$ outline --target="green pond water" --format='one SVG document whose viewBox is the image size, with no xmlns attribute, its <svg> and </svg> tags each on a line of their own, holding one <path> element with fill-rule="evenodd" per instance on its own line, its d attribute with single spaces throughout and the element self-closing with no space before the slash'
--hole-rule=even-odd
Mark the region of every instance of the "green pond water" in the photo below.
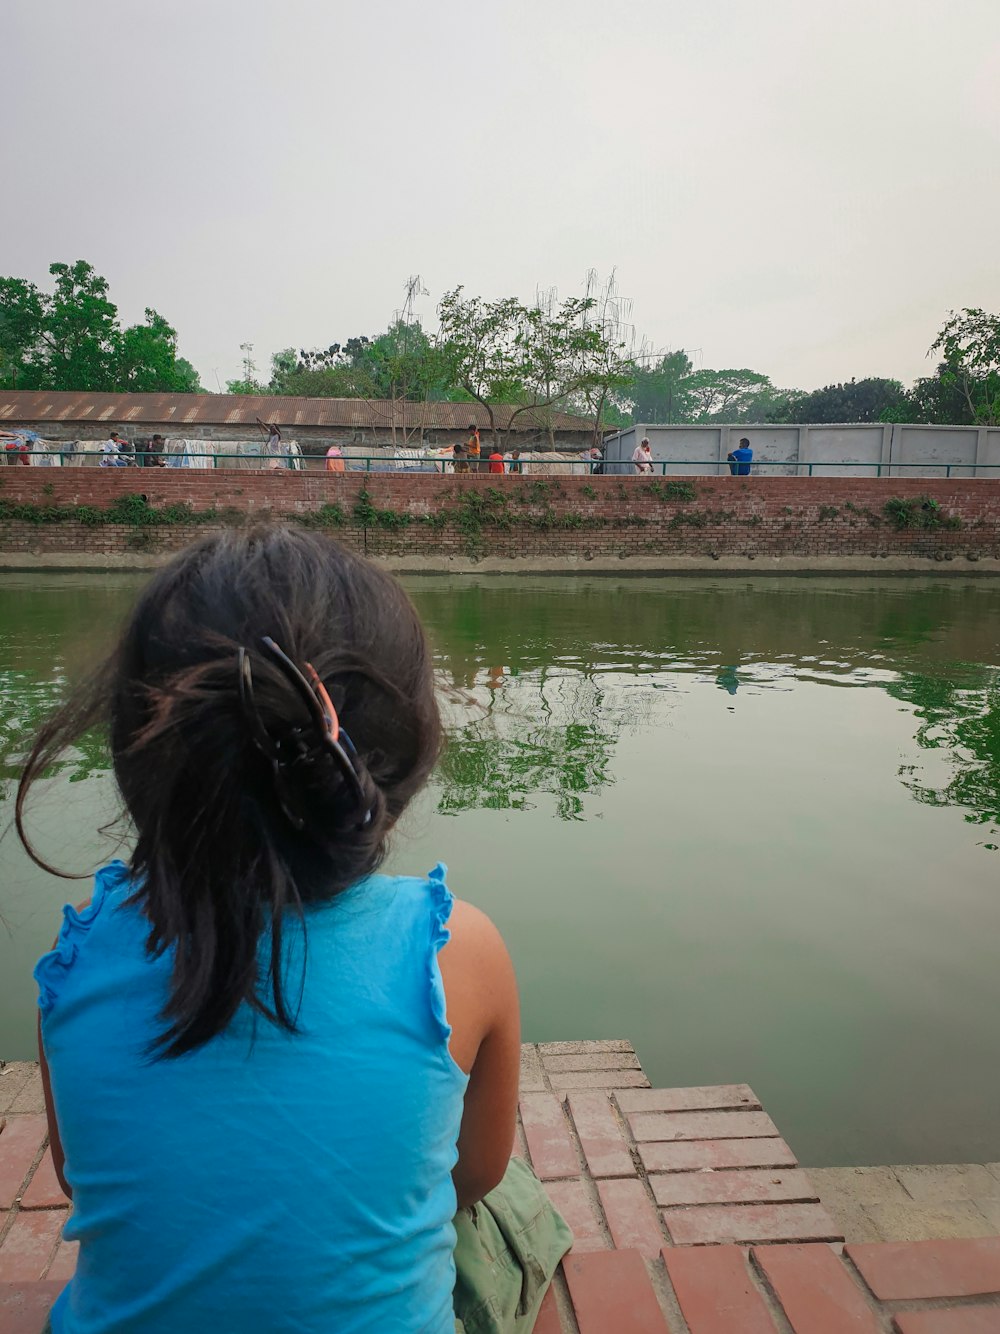
<svg viewBox="0 0 1000 1334">
<path fill-rule="evenodd" d="M 446 860 L 453 889 L 490 912 L 509 943 L 520 976 L 526 1039 L 629 1037 L 655 1085 L 749 1081 L 803 1160 L 811 1164 L 998 1160 L 1000 1148 L 1000 586 L 986 580 L 484 579 L 416 579 L 409 585 L 434 641 L 451 742 L 436 779 L 405 820 L 393 853 L 394 868 L 421 871 Z M 23 739 L 60 693 L 103 649 L 142 581 L 111 575 L 7 575 L 0 590 L 0 791 L 7 825 Z M 56 932 L 60 905 L 88 892 L 32 868 L 9 832 L 0 845 L 0 1057 L 24 1058 L 34 1051 L 32 963 Z M 33 824 L 47 853 L 76 870 L 115 850 L 97 830 L 115 811 L 103 748 L 96 742 L 79 751 L 45 786 Z"/>
</svg>

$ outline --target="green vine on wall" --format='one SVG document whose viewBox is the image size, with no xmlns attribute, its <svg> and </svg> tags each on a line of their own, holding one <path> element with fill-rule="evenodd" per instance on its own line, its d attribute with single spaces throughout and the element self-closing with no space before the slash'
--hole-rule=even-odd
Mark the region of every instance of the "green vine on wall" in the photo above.
<svg viewBox="0 0 1000 1334">
<path fill-rule="evenodd" d="M 36 524 L 80 523 L 89 527 L 116 525 L 132 527 L 195 525 L 232 521 L 234 515 L 243 518 L 242 511 L 216 509 L 194 510 L 188 502 L 177 502 L 157 508 L 150 505 L 144 495 L 130 494 L 115 498 L 106 508 L 89 505 L 40 504 L 33 502 L 14 502 L 0 498 L 0 521 L 15 520 Z"/>
<path fill-rule="evenodd" d="M 349 513 L 339 503 L 326 503 L 311 511 L 268 516 L 314 529 L 335 531 L 351 527 L 398 532 L 417 522 L 439 532 L 451 524 L 464 536 L 467 554 L 478 558 L 485 549 L 485 529 L 507 531 L 517 527 L 539 531 L 601 529 L 613 522 L 618 527 L 646 527 L 652 520 L 634 513 L 612 520 L 602 515 L 574 510 L 557 513 L 551 499 L 567 494 L 559 482 L 537 479 L 523 484 L 515 491 L 493 486 L 481 490 L 451 488 L 442 495 L 455 503 L 441 505 L 435 512 L 416 515 L 410 510 L 376 506 L 367 488 L 360 489 Z M 0 500 L 0 521 L 20 521 L 36 525 L 76 523 L 95 528 L 116 524 L 135 530 L 127 542 L 131 550 L 153 549 L 155 528 L 220 524 L 240 527 L 253 517 L 237 507 L 197 509 L 184 500 L 154 507 L 143 493 L 134 493 L 116 497 L 105 508 L 87 504 L 61 505 L 49 499 L 56 491 L 51 482 L 43 486 L 44 502 Z M 960 516 L 946 513 L 936 499 L 925 495 L 913 498 L 891 498 L 883 505 L 884 518 L 898 530 L 956 530 L 963 526 Z M 668 528 L 701 528 L 736 518 L 731 512 L 679 508 L 668 521 Z M 690 502 L 697 491 L 690 482 L 653 480 L 643 487 L 662 501 Z M 874 527 L 881 521 L 871 510 L 845 502 L 844 510 L 866 517 Z M 836 506 L 824 505 L 818 511 L 819 521 L 830 521 L 841 514 Z M 597 491 L 588 483 L 580 491 L 589 501 L 597 498 Z M 633 496 L 620 485 L 623 498 Z M 745 522 L 761 523 L 760 515 Z"/>
<path fill-rule="evenodd" d="M 344 527 L 347 521 L 345 513 L 341 505 L 334 503 L 325 503 L 315 510 L 302 513 L 296 515 L 296 522 L 304 527 L 324 530 L 339 529 Z"/>
<path fill-rule="evenodd" d="M 378 507 L 374 505 L 367 489 L 363 488 L 359 492 L 352 513 L 356 525 L 365 528 L 378 528 L 396 530 L 407 526 L 413 521 L 413 516 L 409 511 Z"/>
<path fill-rule="evenodd" d="M 674 480 L 664 482 L 657 480 L 647 483 L 648 490 L 662 501 L 679 501 L 683 502 L 692 501 L 696 498 L 697 492 L 695 486 L 690 482 Z"/>
<path fill-rule="evenodd" d="M 903 498 L 895 497 L 888 500 L 883 507 L 883 512 L 897 530 L 956 530 L 962 527 L 961 516 L 945 513 L 938 501 L 926 495 L 913 498 Z"/>
</svg>

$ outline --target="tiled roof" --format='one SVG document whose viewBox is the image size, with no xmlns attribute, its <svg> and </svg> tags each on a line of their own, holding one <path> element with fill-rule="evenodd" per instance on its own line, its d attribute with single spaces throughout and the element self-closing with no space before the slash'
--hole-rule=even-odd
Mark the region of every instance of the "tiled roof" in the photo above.
<svg viewBox="0 0 1000 1334">
<path fill-rule="evenodd" d="M 337 427 L 361 430 L 422 427 L 428 430 L 463 430 L 473 422 L 482 430 L 490 425 L 486 409 L 477 403 L 423 402 L 353 399 L 252 396 L 221 394 L 127 394 L 0 390 L 0 423 L 56 422 L 106 423 L 110 426 L 199 424 L 253 426 L 258 418 L 285 427 Z M 552 424 L 557 431 L 592 431 L 591 419 L 555 412 Z M 512 429 L 535 432 L 549 424 L 545 417 L 530 410 L 519 413 Z M 494 410 L 498 426 L 505 430 L 515 406 L 495 405 Z"/>
</svg>

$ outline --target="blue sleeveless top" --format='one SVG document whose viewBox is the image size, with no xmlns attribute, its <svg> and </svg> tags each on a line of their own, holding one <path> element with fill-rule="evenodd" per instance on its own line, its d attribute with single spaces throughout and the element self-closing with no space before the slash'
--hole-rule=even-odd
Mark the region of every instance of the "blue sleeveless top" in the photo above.
<svg viewBox="0 0 1000 1334">
<path fill-rule="evenodd" d="M 452 1060 L 438 952 L 446 939 L 452 900 L 440 866 L 425 880 L 373 875 L 328 903 L 307 908 L 305 933 L 294 923 L 286 931 L 290 999 L 304 977 L 298 1034 L 287 1034 L 243 1007 L 223 1034 L 178 1059 L 150 1060 L 145 1049 L 161 1030 L 160 1013 L 168 994 L 171 957 L 146 958 L 148 923 L 129 898 L 128 868 L 116 861 L 97 874 L 92 904 L 80 914 L 67 906 L 58 945 L 36 965 L 44 1042 L 74 1207 L 64 1236 L 81 1243 L 77 1271 L 52 1310 L 53 1334 L 174 1334 L 204 1330 L 219 1334 L 418 1334 L 452 1334 L 456 1195 L 451 1181 L 467 1077 Z"/>
</svg>

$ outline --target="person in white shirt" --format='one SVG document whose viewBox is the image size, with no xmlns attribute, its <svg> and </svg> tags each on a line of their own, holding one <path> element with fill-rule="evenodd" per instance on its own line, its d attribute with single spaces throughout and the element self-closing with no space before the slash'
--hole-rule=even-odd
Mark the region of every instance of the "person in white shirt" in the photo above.
<svg viewBox="0 0 1000 1334">
<path fill-rule="evenodd" d="M 135 452 L 134 445 L 126 438 L 116 431 L 112 431 L 111 437 L 117 447 L 119 457 L 118 462 L 120 466 L 135 466 Z"/>
<path fill-rule="evenodd" d="M 100 462 L 100 467 L 113 467 L 126 466 L 126 462 L 121 456 L 119 443 L 115 432 L 112 432 L 102 447 L 102 456 Z"/>
<path fill-rule="evenodd" d="M 644 437 L 633 453 L 632 460 L 639 474 L 651 474 L 653 470 L 653 464 L 649 439 Z"/>
<path fill-rule="evenodd" d="M 275 422 L 266 424 L 258 418 L 257 422 L 260 427 L 268 432 L 263 452 L 266 458 L 265 467 L 272 470 L 290 467 L 289 446 L 283 443 L 280 429 Z"/>
</svg>

